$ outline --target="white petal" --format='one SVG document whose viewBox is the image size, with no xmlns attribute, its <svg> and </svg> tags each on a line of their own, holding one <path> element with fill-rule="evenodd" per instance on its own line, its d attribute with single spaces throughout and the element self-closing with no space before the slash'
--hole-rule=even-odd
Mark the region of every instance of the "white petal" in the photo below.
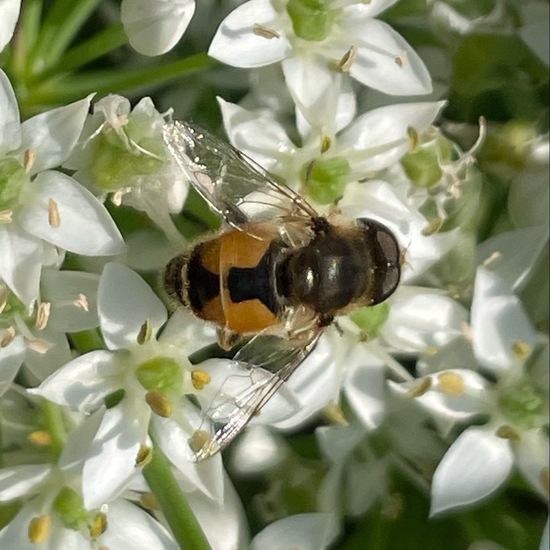
<svg viewBox="0 0 550 550">
<path fill-rule="evenodd" d="M 354 152 L 349 162 L 354 170 L 365 172 L 375 171 L 390 167 L 409 149 L 408 129 L 412 127 L 419 133 L 424 133 L 435 120 L 446 103 L 440 100 L 439 102 L 425 102 L 398 104 L 386 106 L 371 110 L 355 119 L 350 126 L 338 136 L 337 148 L 343 152 Z"/>
<path fill-rule="evenodd" d="M 286 57 L 290 49 L 290 45 L 284 35 L 271 38 L 266 38 L 254 33 L 253 29 L 255 24 L 269 28 L 278 32 L 278 28 L 273 28 L 275 20 L 278 16 L 269 0 L 249 0 L 231 12 L 222 22 L 213 39 L 208 52 L 210 56 L 222 62 L 236 67 L 247 68 L 264 66 L 281 60 Z"/>
<path fill-rule="evenodd" d="M 43 381 L 55 371 L 72 360 L 73 356 L 65 333 L 60 332 L 47 326 L 43 331 L 34 331 L 34 335 L 39 339 L 47 343 L 47 353 L 41 353 L 33 348 L 32 345 L 28 346 L 25 361 L 25 365 L 30 372 L 35 376 L 35 380 L 29 377 L 30 384 L 37 385 Z"/>
<path fill-rule="evenodd" d="M 504 370 L 509 369 L 519 361 L 514 349 L 514 344 L 523 343 L 534 349 L 537 340 L 535 332 L 521 302 L 496 274 L 481 266 L 477 271 L 474 289 L 474 295 L 471 310 L 471 321 L 474 353 L 481 364 L 491 370 Z"/>
<path fill-rule="evenodd" d="M 90 256 L 113 255 L 123 252 L 124 246 L 121 235 L 105 207 L 87 190 L 70 177 L 55 171 L 47 171 L 40 174 L 24 188 L 28 194 L 25 203 L 17 214 L 17 219 L 23 228 L 31 234 L 70 252 Z M 50 216 L 52 205 L 53 200 L 59 216 L 59 225 L 51 223 Z"/>
<path fill-rule="evenodd" d="M 350 69 L 350 75 L 369 87 L 391 95 L 412 95 L 427 94 L 432 91 L 430 74 L 421 59 L 405 40 L 387 24 L 370 18 L 364 15 L 364 5 L 355 5 L 344 9 L 344 17 L 341 24 L 346 33 L 344 37 L 345 41 L 342 54 L 352 46 L 358 46 L 357 56 Z"/>
<path fill-rule="evenodd" d="M 136 51 L 144 55 L 153 56 L 160 55 L 169 51 L 174 47 L 188 27 L 195 10 L 195 0 L 165 0 L 152 3 L 148 0 L 123 0 L 121 7 L 121 19 L 130 44 Z"/>
<path fill-rule="evenodd" d="M 511 451 L 509 441 L 498 437 L 486 429 L 471 427 L 464 431 L 453 444 L 442 459 L 435 472 L 432 483 L 432 491 L 431 516 L 463 506 L 474 504 L 491 495 L 504 483 L 513 468 L 513 455 Z"/>
<path fill-rule="evenodd" d="M 104 407 L 100 407 L 92 414 L 83 418 L 79 425 L 71 431 L 63 448 L 62 453 L 58 461 L 58 467 L 63 470 L 67 471 L 71 471 L 78 475 L 81 474 L 84 462 L 89 453 L 90 448 L 100 425 L 105 411 Z"/>
<path fill-rule="evenodd" d="M 153 415 L 152 420 L 157 438 L 164 454 L 183 476 L 186 492 L 192 492 L 198 489 L 210 498 L 214 499 L 220 502 L 223 500 L 223 480 L 224 472 L 220 454 L 199 463 L 190 461 L 189 439 L 192 431 L 186 431 L 177 423 L 171 419 L 163 418 Z"/>
<path fill-rule="evenodd" d="M 231 143 L 240 150 L 244 152 L 268 171 L 277 161 L 278 154 L 288 154 L 295 150 L 295 146 L 288 137 L 282 125 L 272 118 L 266 115 L 259 115 L 232 103 L 227 102 L 218 97 L 218 103 L 221 110 L 225 129 Z"/>
<path fill-rule="evenodd" d="M 42 242 L 19 228 L 14 222 L 8 225 L 0 225 L 0 259 L 0 278 L 17 296 L 26 306 L 34 300 L 38 298 L 42 253 L 43 248 Z"/>
<path fill-rule="evenodd" d="M 108 523 L 107 530 L 100 536 L 101 547 L 119 550 L 135 550 L 137 541 L 139 541 L 139 548 L 150 550 L 177 550 L 178 546 L 166 529 L 149 514 L 138 507 L 122 499 L 119 499 L 108 505 Z"/>
<path fill-rule="evenodd" d="M 250 550 L 263 550 L 268 548 L 272 550 L 286 550 L 292 548 L 303 550 L 320 550 L 328 547 L 338 534 L 337 523 L 334 515 L 327 513 L 305 513 L 290 516 L 272 523 L 255 536 L 251 543 Z"/>
<path fill-rule="evenodd" d="M 313 351 L 302 363 L 286 384 L 286 385 L 300 405 L 298 411 L 290 417 L 275 424 L 278 429 L 285 430 L 294 429 L 308 421 L 331 402 L 337 402 L 340 389 L 340 382 L 342 375 L 341 366 L 345 363 L 348 351 L 347 345 L 334 328 L 326 331 Z"/>
<path fill-rule="evenodd" d="M 389 466 L 389 461 L 382 459 L 374 460 L 356 462 L 351 462 L 346 469 L 345 484 L 345 488 L 344 492 L 346 500 L 346 508 L 349 514 L 356 517 L 362 515 L 369 510 L 378 498 L 386 496 L 388 490 Z"/>
<path fill-rule="evenodd" d="M 112 262 L 105 265 L 99 284 L 98 295 L 98 312 L 102 331 L 105 342 L 109 349 L 131 349 L 137 345 L 137 337 L 144 322 L 149 321 L 154 335 L 166 321 L 167 317 L 166 309 L 160 300 L 154 293 L 149 285 L 137 274 L 122 264 Z"/>
<path fill-rule="evenodd" d="M 72 407 L 84 411 L 94 410 L 103 400 L 105 396 L 117 390 L 121 387 L 117 380 L 120 368 L 116 359 L 111 352 L 103 350 L 96 350 L 76 358 L 46 379 L 39 387 L 28 391 L 33 394 L 42 396 L 56 403 Z"/>
<path fill-rule="evenodd" d="M 366 432 L 364 426 L 357 422 L 344 426 L 330 426 L 332 427 L 321 426 L 314 431 L 322 453 L 327 459 L 333 463 L 341 463 L 353 450 L 358 444 L 366 438 Z"/>
<path fill-rule="evenodd" d="M 50 315 L 48 326 L 63 332 L 76 332 L 91 329 L 99 326 L 99 320 L 97 314 L 97 293 L 100 277 L 96 274 L 77 271 L 60 271 L 47 269 L 42 271 L 41 290 L 41 300 L 51 303 Z"/>
<path fill-rule="evenodd" d="M 6 152 L 17 150 L 21 142 L 21 133 L 20 118 L 18 106 L 14 91 L 8 78 L 4 72 L 0 68 L 0 156 L 4 156 Z M 0 0 L 4 2 L 7 0 Z"/>
<path fill-rule="evenodd" d="M 0 468 L 0 501 L 4 502 L 16 499 L 31 493 L 37 491 L 36 487 L 49 476 L 52 471 L 52 466 L 48 464 L 40 464 L 36 465 L 22 465 Z"/>
<path fill-rule="evenodd" d="M 381 334 L 385 342 L 395 349 L 406 352 L 423 351 L 430 347 L 441 347 L 462 334 L 463 326 L 468 317 L 468 312 L 462 305 L 436 290 L 425 288 L 400 286 L 391 299 L 389 316 L 383 327 Z"/>
<path fill-rule="evenodd" d="M 18 19 L 20 10 L 21 0 L 0 0 L 0 13 L 2 13 L 2 19 L 0 22 L 0 53 L 6 45 L 12 38 L 16 23 Z M 0 121 L 2 118 L 0 114 Z M 0 129 L 0 135 L 2 133 Z"/>
<path fill-rule="evenodd" d="M 383 419 L 385 408 L 385 400 L 384 365 L 378 357 L 369 351 L 366 345 L 355 345 L 347 362 L 347 374 L 344 384 L 344 390 L 347 398 L 356 415 L 368 430 L 374 430 L 380 425 Z"/>
<path fill-rule="evenodd" d="M 33 117 L 22 124 L 22 146 L 23 150 L 34 149 L 36 156 L 29 173 L 33 175 L 39 172 L 60 166 L 70 155 L 81 133 L 84 122 L 88 114 L 90 102 L 94 94 L 91 94 L 85 98 L 65 106 L 47 111 Z"/>
<path fill-rule="evenodd" d="M 314 130 L 315 134 L 326 135 L 333 135 L 337 132 L 339 124 L 343 121 L 337 122 L 337 118 L 349 119 L 350 112 L 354 112 L 355 108 L 354 102 L 342 101 L 342 75 L 330 70 L 325 66 L 304 57 L 291 57 L 283 61 L 282 65 L 286 83 L 300 113 Z M 350 89 L 346 89 L 349 95 Z M 342 112 L 344 108 L 348 112 Z"/>
<path fill-rule="evenodd" d="M 488 269 L 494 272 L 503 282 L 509 288 L 516 292 L 525 286 L 536 265 L 536 263 L 548 243 L 548 226 L 534 226 L 521 228 L 508 232 L 500 233 L 481 243 L 477 250 L 478 264 L 489 259 Z M 530 246 L 525 246 L 525 243 L 530 243 Z"/>
<path fill-rule="evenodd" d="M 22 336 L 16 336 L 7 346 L 1 347 L 0 345 L 0 396 L 4 394 L 10 387 L 26 355 L 26 347 Z M 0 335 L 3 334 L 3 327 L 0 331 Z"/>
<path fill-rule="evenodd" d="M 545 482 L 545 471 L 547 471 L 549 462 L 549 441 L 548 434 L 544 432 L 544 429 L 526 431 L 522 433 L 521 438 L 516 447 L 516 456 L 519 468 L 523 475 L 529 482 L 539 493 L 543 498 L 548 499 L 548 488 Z"/>
<path fill-rule="evenodd" d="M 82 480 L 84 504 L 87 509 L 97 508 L 117 497 L 126 487 L 130 483 L 131 478 L 139 474 L 139 470 L 134 466 L 140 446 L 140 439 L 142 430 L 135 413 L 123 400 L 120 404 L 106 411 L 93 442 L 83 469 Z"/>
<path fill-rule="evenodd" d="M 208 345 L 212 344 L 216 338 L 216 332 L 213 326 L 200 320 L 186 308 L 180 307 L 171 315 L 169 320 L 162 332 L 159 341 L 165 343 L 177 346 L 185 350 L 190 355 Z"/>
</svg>

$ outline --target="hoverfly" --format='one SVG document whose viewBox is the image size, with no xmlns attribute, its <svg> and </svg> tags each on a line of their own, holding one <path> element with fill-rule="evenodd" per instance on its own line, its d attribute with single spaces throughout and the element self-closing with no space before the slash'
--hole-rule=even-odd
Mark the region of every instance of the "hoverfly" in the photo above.
<svg viewBox="0 0 550 550">
<path fill-rule="evenodd" d="M 401 250 L 397 239 L 386 226 L 372 219 L 341 220 L 319 215 L 310 204 L 231 145 L 190 123 L 176 121 L 164 125 L 164 140 L 177 163 L 197 191 L 224 220 L 227 226 L 220 232 L 201 241 L 172 259 L 165 268 L 164 284 L 167 294 L 191 309 L 196 316 L 217 326 L 219 345 L 226 349 L 245 341 L 234 357 L 234 363 L 250 374 L 244 389 L 232 397 L 224 396 L 207 408 L 206 415 L 220 425 L 215 434 L 189 442 L 198 461 L 207 458 L 226 446 L 263 407 L 314 348 L 322 332 L 336 317 L 357 307 L 374 305 L 387 299 L 396 289 L 401 275 Z M 260 370 L 266 374 L 259 378 L 252 375 Z"/>
</svg>

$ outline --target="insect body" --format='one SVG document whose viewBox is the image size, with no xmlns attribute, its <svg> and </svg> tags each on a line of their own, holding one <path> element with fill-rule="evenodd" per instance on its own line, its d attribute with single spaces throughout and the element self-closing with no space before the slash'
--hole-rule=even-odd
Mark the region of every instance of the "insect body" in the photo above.
<svg viewBox="0 0 550 550">
<path fill-rule="evenodd" d="M 196 459 L 206 458 L 226 446 L 288 378 L 314 347 L 321 332 L 335 317 L 357 307 L 377 304 L 392 294 L 399 283 L 401 267 L 401 250 L 393 232 L 375 220 L 363 218 L 351 221 L 332 220 L 321 216 L 302 198 L 259 168 L 235 148 L 188 123 L 175 122 L 165 125 L 164 138 L 172 154 L 195 188 L 226 221 L 228 228 L 171 260 L 165 269 L 164 282 L 167 293 L 191 309 L 196 316 L 217 325 L 220 346 L 229 348 L 244 337 L 253 337 L 235 354 L 235 361 L 246 369 L 262 369 L 270 374 L 259 381 L 251 381 L 243 393 L 221 401 L 226 412 L 221 427 L 196 450 Z M 218 404 L 214 404 L 206 411 L 210 417 L 220 420 Z"/>
</svg>

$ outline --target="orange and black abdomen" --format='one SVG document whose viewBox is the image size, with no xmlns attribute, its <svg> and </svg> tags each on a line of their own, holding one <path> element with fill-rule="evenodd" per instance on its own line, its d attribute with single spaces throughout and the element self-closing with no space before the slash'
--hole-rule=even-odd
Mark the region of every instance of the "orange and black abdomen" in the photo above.
<svg viewBox="0 0 550 550">
<path fill-rule="evenodd" d="M 239 333 L 255 333 L 278 323 L 278 305 L 275 290 L 275 258 L 280 247 L 275 240 L 276 233 L 266 230 L 264 239 L 258 238 L 258 228 L 255 228 L 255 237 L 244 231 L 231 230 L 198 245 L 192 250 L 184 267 L 186 282 L 186 301 L 198 317 Z"/>
</svg>

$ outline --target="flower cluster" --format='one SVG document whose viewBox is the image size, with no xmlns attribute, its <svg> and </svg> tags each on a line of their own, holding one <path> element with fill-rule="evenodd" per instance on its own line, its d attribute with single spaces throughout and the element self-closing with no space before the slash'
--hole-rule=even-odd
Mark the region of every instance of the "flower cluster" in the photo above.
<svg viewBox="0 0 550 550">
<path fill-rule="evenodd" d="M 548 546 L 547 502 L 549 494 L 548 182 L 549 154 L 548 128 L 540 125 L 549 106 L 541 100 L 548 85 L 548 5 L 534 0 L 516 9 L 498 1 L 490 10 L 476 2 L 368 0 L 123 0 L 117 16 L 110 2 L 27 2 L 4 0 L 0 25 L 0 478 L 0 548 L 123 549 L 139 545 L 153 549 L 328 548 L 335 544 L 398 548 L 417 540 L 436 548 L 448 543 L 442 521 L 457 534 L 458 547 L 507 547 L 512 537 Z M 215 428 L 215 402 L 239 404 L 240 387 L 271 373 L 254 364 L 241 365 L 216 344 L 216 328 L 168 301 L 158 275 L 166 263 L 219 223 L 163 141 L 163 129 L 174 119 L 195 119 L 213 131 L 222 126 L 229 143 L 309 202 L 320 215 L 347 220 L 365 217 L 383 223 L 396 237 L 402 251 L 402 279 L 395 293 L 380 305 L 354 308 L 324 329 L 312 352 L 221 458 L 221 453 L 197 463 L 194 447 Z M 535 513 L 530 518 L 506 496 L 519 493 Z"/>
</svg>

